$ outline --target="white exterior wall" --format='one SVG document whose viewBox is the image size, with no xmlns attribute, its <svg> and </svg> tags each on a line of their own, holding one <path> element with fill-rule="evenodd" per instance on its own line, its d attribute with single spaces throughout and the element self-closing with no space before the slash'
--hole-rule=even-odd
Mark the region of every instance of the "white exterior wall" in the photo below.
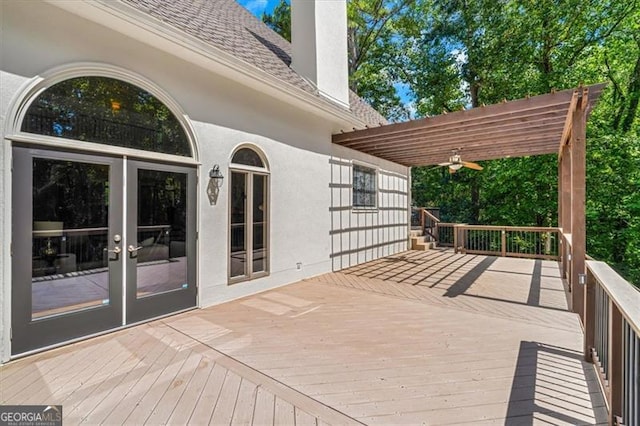
<svg viewBox="0 0 640 426">
<path fill-rule="evenodd" d="M 408 250 L 409 194 L 408 168 L 337 145 L 333 145 L 331 161 L 331 215 L 332 267 L 334 271 L 346 268 L 361 263 Z M 352 207 L 352 168 L 354 163 L 375 169 L 377 173 L 377 199 L 376 208 L 364 208 L 358 209 Z"/>
<path fill-rule="evenodd" d="M 151 47 L 129 39 L 115 32 L 79 18 L 48 4 L 31 2 L 8 2 L 3 4 L 0 85 L 0 132 L 3 137 L 3 148 L 0 152 L 0 228 L 2 234 L 0 249 L 1 290 L 0 295 L 0 362 L 10 357 L 11 261 L 9 249 L 11 231 L 10 174 L 11 142 L 7 137 L 11 129 L 3 127 L 15 119 L 10 115 L 26 85 L 55 68 L 80 63 L 105 63 L 139 76 L 171 97 L 183 110 L 194 129 L 199 158 L 198 217 L 198 268 L 199 306 L 204 307 L 326 272 L 335 267 L 335 257 L 332 265 L 332 223 L 330 182 L 337 156 L 343 161 L 350 161 L 353 151 L 332 148 L 331 137 L 336 125 L 268 96 L 184 62 Z M 270 276 L 228 286 L 229 196 L 229 165 L 232 153 L 241 144 L 253 145 L 264 153 L 269 163 L 270 181 Z M 206 192 L 209 169 L 218 163 L 225 178 L 215 205 L 211 204 Z M 381 180 L 390 179 L 406 191 L 406 168 L 385 163 L 383 168 L 405 175 L 404 179 L 380 175 Z M 388 253 L 383 250 L 372 252 L 358 240 L 352 247 L 365 250 L 366 254 L 354 257 L 361 260 Z M 376 218 L 377 224 L 389 220 L 381 209 Z M 391 251 L 406 248 L 406 241 L 404 246 L 394 245 Z M 385 194 L 381 193 L 381 203 L 387 203 Z M 376 163 L 371 156 L 367 161 Z M 393 199 L 395 203 L 407 202 Z"/>
</svg>

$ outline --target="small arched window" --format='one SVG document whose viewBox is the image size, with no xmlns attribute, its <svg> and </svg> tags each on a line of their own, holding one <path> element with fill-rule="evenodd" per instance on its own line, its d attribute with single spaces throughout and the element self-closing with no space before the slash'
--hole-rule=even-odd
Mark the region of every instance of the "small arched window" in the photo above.
<svg viewBox="0 0 640 426">
<path fill-rule="evenodd" d="M 184 156 L 192 156 L 189 140 L 178 120 L 164 104 L 149 92 L 127 82 L 107 77 L 85 76 L 68 79 L 53 85 L 40 94 L 30 105 L 23 120 L 21 130 L 30 133 L 156 152 Z"/>
</svg>

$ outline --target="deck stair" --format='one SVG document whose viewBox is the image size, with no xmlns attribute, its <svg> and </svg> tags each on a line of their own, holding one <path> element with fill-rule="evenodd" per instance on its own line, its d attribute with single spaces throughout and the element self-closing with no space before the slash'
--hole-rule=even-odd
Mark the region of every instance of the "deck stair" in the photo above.
<svg viewBox="0 0 640 426">
<path fill-rule="evenodd" d="M 414 207 L 412 213 L 412 218 L 410 234 L 411 244 L 411 249 L 423 251 L 436 248 L 438 237 L 438 224 L 442 221 L 436 216 L 439 209 L 429 209 L 421 207 Z"/>
<path fill-rule="evenodd" d="M 436 248 L 436 241 L 428 241 L 432 237 L 421 235 L 424 233 L 419 229 L 412 229 L 410 233 L 411 245 L 411 250 L 419 250 L 423 251 L 431 249 Z"/>
</svg>

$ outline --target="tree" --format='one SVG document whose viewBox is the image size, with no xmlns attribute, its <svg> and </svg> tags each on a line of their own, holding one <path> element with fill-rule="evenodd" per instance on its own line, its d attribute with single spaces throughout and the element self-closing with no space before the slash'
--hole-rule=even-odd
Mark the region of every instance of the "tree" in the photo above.
<svg viewBox="0 0 640 426">
<path fill-rule="evenodd" d="M 287 0 L 281 0 L 270 15 L 265 11 L 262 16 L 262 21 L 277 33 L 287 40 L 291 42 L 291 18 L 290 5 Z"/>
</svg>

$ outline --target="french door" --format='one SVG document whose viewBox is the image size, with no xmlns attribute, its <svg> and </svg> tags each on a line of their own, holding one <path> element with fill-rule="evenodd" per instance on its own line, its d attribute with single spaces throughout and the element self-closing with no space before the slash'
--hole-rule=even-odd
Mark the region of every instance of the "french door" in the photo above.
<svg viewBox="0 0 640 426">
<path fill-rule="evenodd" d="M 196 305 L 195 252 L 195 170 L 187 167 L 128 160 L 117 157 L 100 156 L 17 147 L 13 149 L 12 321 L 12 353 L 17 354 L 189 308 Z"/>
</svg>

